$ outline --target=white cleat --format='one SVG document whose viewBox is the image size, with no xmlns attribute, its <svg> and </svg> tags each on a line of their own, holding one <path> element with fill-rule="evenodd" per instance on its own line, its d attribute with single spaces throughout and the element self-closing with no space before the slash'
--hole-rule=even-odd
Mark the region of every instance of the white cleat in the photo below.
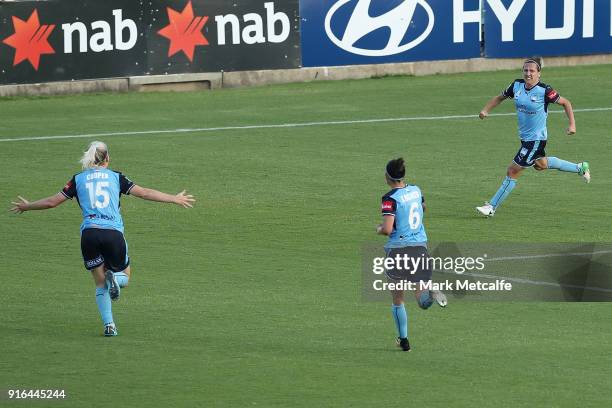
<svg viewBox="0 0 612 408">
<path fill-rule="evenodd" d="M 490 217 L 494 216 L 495 212 L 495 210 L 493 206 L 487 202 L 482 206 L 476 207 L 476 210 L 482 215 L 486 217 Z"/>
<path fill-rule="evenodd" d="M 441 291 L 437 290 L 432 290 L 431 293 L 433 298 L 439 306 L 443 308 L 447 306 L 448 302 L 446 296 Z"/>
<path fill-rule="evenodd" d="M 120 288 L 118 283 L 115 277 L 113 272 L 109 270 L 106 270 L 105 273 L 106 284 L 109 291 L 109 295 L 111 300 L 116 302 L 119 298 L 120 294 Z"/>
<path fill-rule="evenodd" d="M 578 163 L 578 166 L 581 177 L 582 176 L 586 183 L 590 183 L 591 179 L 589 164 L 588 162 L 580 162 L 582 163 Z"/>
</svg>

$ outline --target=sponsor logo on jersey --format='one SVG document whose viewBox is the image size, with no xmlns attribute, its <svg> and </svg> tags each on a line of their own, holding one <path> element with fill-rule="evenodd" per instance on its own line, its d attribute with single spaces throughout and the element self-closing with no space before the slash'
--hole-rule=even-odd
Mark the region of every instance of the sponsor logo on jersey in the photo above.
<svg viewBox="0 0 612 408">
<path fill-rule="evenodd" d="M 391 201 L 384 201 L 382 204 L 382 210 L 385 211 L 389 211 L 393 210 L 393 202 Z"/>
</svg>

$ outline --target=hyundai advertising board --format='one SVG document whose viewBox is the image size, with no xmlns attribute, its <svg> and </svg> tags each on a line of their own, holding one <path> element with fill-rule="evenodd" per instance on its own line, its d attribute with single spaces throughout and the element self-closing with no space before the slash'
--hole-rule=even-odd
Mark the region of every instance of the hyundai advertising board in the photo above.
<svg viewBox="0 0 612 408">
<path fill-rule="evenodd" d="M 485 5 L 485 56 L 490 57 L 522 57 L 531 55 L 548 56 L 608 53 L 612 52 L 612 1 L 608 0 L 486 0 Z"/>
<path fill-rule="evenodd" d="M 442 60 L 480 57 L 480 0 L 317 0 L 301 1 L 300 8 L 302 39 L 302 60 L 304 67 L 387 63 L 426 60 Z"/>
</svg>

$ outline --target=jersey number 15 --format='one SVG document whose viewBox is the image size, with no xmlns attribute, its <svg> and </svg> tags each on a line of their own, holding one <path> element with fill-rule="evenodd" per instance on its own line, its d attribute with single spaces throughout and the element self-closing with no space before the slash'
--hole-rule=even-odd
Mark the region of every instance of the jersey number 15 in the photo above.
<svg viewBox="0 0 612 408">
<path fill-rule="evenodd" d="M 92 182 L 87 182 L 85 185 L 87 189 L 89 194 L 90 204 L 92 209 L 101 209 L 105 208 L 109 205 L 110 201 L 110 195 L 108 189 L 110 183 L 107 181 L 99 181 L 94 183 Z M 102 197 L 102 201 L 97 200 L 100 197 Z"/>
</svg>

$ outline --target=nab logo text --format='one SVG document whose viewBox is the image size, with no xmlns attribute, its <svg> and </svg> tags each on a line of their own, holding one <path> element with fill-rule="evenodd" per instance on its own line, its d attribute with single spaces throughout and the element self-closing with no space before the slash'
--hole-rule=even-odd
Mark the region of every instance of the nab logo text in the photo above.
<svg viewBox="0 0 612 408">
<path fill-rule="evenodd" d="M 82 22 L 77 22 L 61 24 L 61 28 L 63 32 L 63 54 L 70 54 L 74 52 L 74 42 L 78 42 L 78 52 L 82 53 L 93 52 L 97 53 L 105 51 L 119 50 L 124 51 L 132 49 L 137 44 L 138 34 L 137 26 L 134 20 L 123 17 L 121 9 L 112 10 L 114 30 L 110 23 L 103 20 L 93 21 L 89 28 Z M 57 53 L 49 41 L 50 35 L 54 32 L 55 24 L 41 24 L 39 19 L 38 10 L 34 10 L 26 21 L 14 16 L 12 18 L 14 33 L 1 42 L 15 49 L 15 56 L 13 62 L 13 67 L 27 60 L 36 71 L 39 69 L 41 55 Z"/>
<path fill-rule="evenodd" d="M 90 51 L 96 52 L 111 51 L 115 49 L 120 50 L 130 50 L 135 46 L 138 36 L 137 26 L 134 20 L 128 18 L 122 19 L 122 9 L 116 9 L 111 11 L 114 17 L 114 43 L 113 41 L 112 32 L 110 24 L 103 20 L 95 21 L 91 23 L 92 35 L 87 42 L 88 34 L 87 26 L 81 22 L 67 23 L 61 25 L 64 35 L 64 53 L 69 54 L 73 52 L 73 39 L 74 33 L 78 33 L 79 45 L 79 52 L 84 53 L 88 51 L 88 42 Z M 128 30 L 127 40 L 124 40 L 124 30 Z"/>
</svg>

